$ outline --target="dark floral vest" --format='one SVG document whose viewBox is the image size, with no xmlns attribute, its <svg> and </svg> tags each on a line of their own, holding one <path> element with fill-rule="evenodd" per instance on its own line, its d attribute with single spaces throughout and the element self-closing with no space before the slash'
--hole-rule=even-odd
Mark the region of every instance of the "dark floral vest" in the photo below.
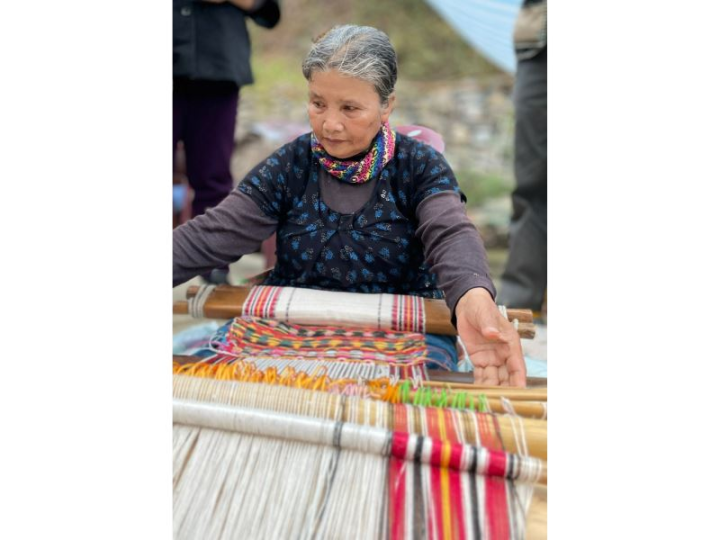
<svg viewBox="0 0 720 540">
<path fill-rule="evenodd" d="M 394 158 L 384 168 L 370 198 L 362 208 L 353 214 L 341 214 L 328 207 L 322 199 L 319 180 L 320 164 L 313 158 L 310 148 L 310 138 L 307 134 L 284 146 L 249 173 L 238 188 L 253 198 L 266 215 L 279 219 L 277 239 L 277 264 L 264 284 L 356 292 L 408 294 L 440 299 L 444 296 L 437 286 L 436 279 L 424 259 L 422 243 L 415 236 L 417 225 L 415 208 L 426 196 L 451 189 L 462 195 L 452 172 L 441 154 L 425 144 L 398 134 Z"/>
</svg>

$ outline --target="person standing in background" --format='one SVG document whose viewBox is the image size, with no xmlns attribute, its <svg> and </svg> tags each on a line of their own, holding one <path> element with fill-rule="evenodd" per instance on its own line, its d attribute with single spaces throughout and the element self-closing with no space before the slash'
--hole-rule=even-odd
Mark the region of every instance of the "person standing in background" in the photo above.
<svg viewBox="0 0 720 540">
<path fill-rule="evenodd" d="M 501 278 L 498 303 L 510 307 L 530 308 L 535 312 L 542 310 L 547 286 L 547 0 L 524 0 L 514 30 L 514 44 L 518 61 L 514 93 L 515 113 L 515 156 L 514 167 L 516 187 L 512 195 L 513 211 L 510 227 L 510 248 L 505 270 Z"/>
<path fill-rule="evenodd" d="M 194 193 L 192 204 L 192 217 L 202 214 L 222 201 L 233 188 L 230 164 L 234 143 L 234 135 L 240 88 L 253 82 L 250 62 L 251 46 L 246 24 L 248 17 L 261 27 L 272 28 L 280 21 L 280 10 L 277 0 L 173 0 L 173 164 L 179 140 L 184 144 L 187 179 Z M 217 283 L 226 283 L 228 270 L 224 267 L 202 277 L 206 280 Z"/>
</svg>

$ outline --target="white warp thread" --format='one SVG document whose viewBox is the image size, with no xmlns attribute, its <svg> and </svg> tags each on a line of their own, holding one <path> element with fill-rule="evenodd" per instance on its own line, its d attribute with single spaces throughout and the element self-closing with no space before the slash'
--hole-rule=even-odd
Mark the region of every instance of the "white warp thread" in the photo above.
<svg viewBox="0 0 720 540">
<path fill-rule="evenodd" d="M 392 431 L 382 428 L 277 412 L 178 399 L 173 399 L 173 423 L 197 426 L 252 435 L 319 445 L 339 447 L 347 450 L 383 456 L 390 455 Z M 515 456 L 516 469 L 512 475 L 518 481 L 535 483 L 542 470 L 541 461 L 528 456 L 523 433 L 523 443 L 525 455 Z M 420 445 L 420 462 L 432 463 L 433 445 L 439 443 L 427 437 L 409 434 L 406 459 L 412 460 L 416 454 L 415 448 Z M 489 457 L 487 449 L 463 444 L 463 455 L 468 456 L 475 452 L 477 461 L 477 474 L 488 473 Z M 470 463 L 463 459 L 460 470 L 467 470 Z"/>
<path fill-rule="evenodd" d="M 216 285 L 205 284 L 201 285 L 196 295 L 190 298 L 188 303 L 189 309 L 189 314 L 194 318 L 204 318 L 204 306 L 208 298 L 212 293 L 216 287 Z"/>
<path fill-rule="evenodd" d="M 497 304 L 497 307 L 501 314 L 505 319 L 509 321 L 509 318 L 506 306 Z M 519 328 L 519 320 L 516 318 L 509 322 L 511 322 L 516 330 L 520 329 Z"/>
<path fill-rule="evenodd" d="M 338 422 L 305 416 L 285 414 L 276 412 L 175 399 L 173 403 L 173 419 L 175 423 L 205 427 L 281 439 L 299 441 L 312 444 L 337 446 L 366 453 L 387 455 L 387 446 L 391 432 L 385 429 Z"/>
<path fill-rule="evenodd" d="M 389 330 L 393 328 L 393 295 L 385 294 L 365 294 L 287 287 L 283 287 L 279 293 L 276 301 L 275 310 L 276 318 L 285 322 L 294 324 L 317 325 L 329 325 L 340 326 L 350 321 L 356 326 L 374 327 Z M 420 316 L 423 321 L 425 317 L 423 302 L 419 302 Z"/>
</svg>

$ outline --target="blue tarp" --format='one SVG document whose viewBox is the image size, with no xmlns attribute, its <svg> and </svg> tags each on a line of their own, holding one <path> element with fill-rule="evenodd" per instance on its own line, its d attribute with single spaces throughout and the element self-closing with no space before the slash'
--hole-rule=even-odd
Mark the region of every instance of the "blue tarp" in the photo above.
<svg viewBox="0 0 720 540">
<path fill-rule="evenodd" d="M 516 67 L 516 62 L 512 38 L 516 18 L 523 0 L 427 0 L 428 4 L 478 52 L 501 69 L 514 75 Z"/>
</svg>

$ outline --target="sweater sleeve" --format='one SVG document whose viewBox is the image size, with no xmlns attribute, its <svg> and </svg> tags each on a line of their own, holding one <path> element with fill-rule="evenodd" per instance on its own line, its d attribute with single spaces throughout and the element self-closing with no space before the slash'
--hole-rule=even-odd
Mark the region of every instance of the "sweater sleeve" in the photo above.
<svg viewBox="0 0 720 540">
<path fill-rule="evenodd" d="M 411 202 L 416 209 L 427 198 L 445 192 L 450 192 L 458 195 L 461 202 L 465 202 L 466 198 L 459 186 L 452 170 L 443 155 L 426 144 L 420 143 L 414 146 L 410 152 L 414 169 L 413 173 L 414 179 L 414 194 Z"/>
<path fill-rule="evenodd" d="M 451 312 L 453 324 L 455 320 L 455 307 L 460 298 L 470 289 L 480 287 L 487 289 L 495 299 L 496 291 L 490 276 L 484 246 L 476 228 L 466 215 L 465 207 L 459 195 L 452 191 L 445 191 L 426 197 L 417 207 L 418 226 L 416 234 L 423 244 L 425 257 L 433 272 L 437 275 L 439 287 L 445 294 L 447 304 Z"/>
<path fill-rule="evenodd" d="M 244 255 L 258 251 L 262 242 L 273 234 L 277 228 L 278 220 L 265 214 L 250 196 L 235 189 L 220 204 L 205 213 L 178 227 L 173 232 L 173 287 L 198 275 L 219 267 L 235 262 Z"/>
</svg>

